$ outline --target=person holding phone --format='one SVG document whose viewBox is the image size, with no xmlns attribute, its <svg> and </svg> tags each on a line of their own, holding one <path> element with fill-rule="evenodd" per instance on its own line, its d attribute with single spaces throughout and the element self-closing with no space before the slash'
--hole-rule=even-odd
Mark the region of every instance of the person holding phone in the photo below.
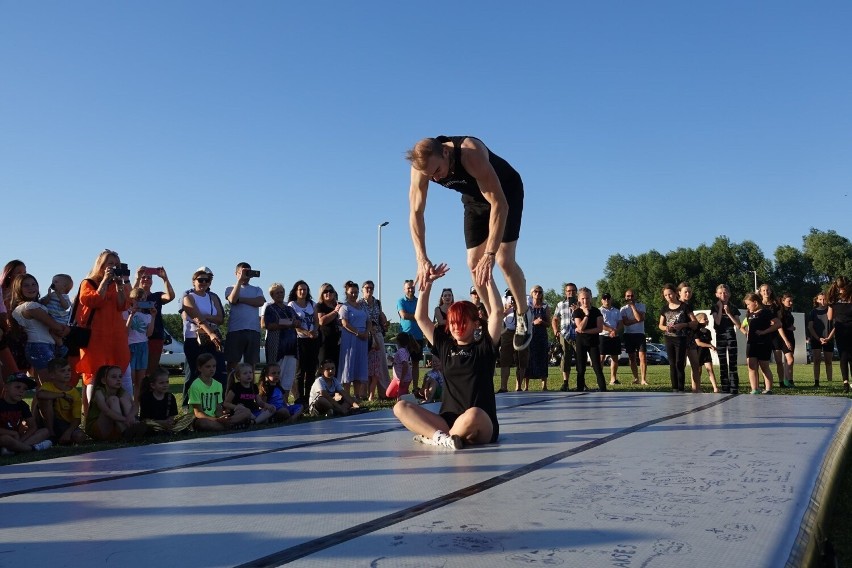
<svg viewBox="0 0 852 568">
<path fill-rule="evenodd" d="M 266 302 L 262 289 L 249 284 L 251 278 L 260 276 L 260 272 L 253 270 L 248 262 L 241 262 L 236 266 L 235 273 L 237 280 L 234 286 L 227 287 L 225 291 L 226 298 L 230 305 L 230 309 L 225 346 L 225 357 L 228 367 L 228 372 L 232 372 L 241 361 L 254 365 L 259 364 L 260 354 L 260 325 L 259 310 Z"/>
<path fill-rule="evenodd" d="M 648 386 L 647 378 L 646 339 L 644 326 L 646 307 L 643 303 L 636 301 L 636 292 L 632 289 L 626 289 L 624 296 L 624 304 L 620 310 L 621 319 L 624 330 L 623 336 L 625 349 L 628 355 L 630 367 L 634 378 L 632 383 Z"/>
<path fill-rule="evenodd" d="M 175 299 L 176 295 L 165 269 L 161 267 L 154 267 L 142 266 L 137 269 L 135 282 L 133 288 L 142 288 L 145 292 L 145 296 L 141 301 L 153 302 L 155 310 L 152 333 L 148 339 L 148 351 L 147 374 L 152 376 L 159 369 L 161 356 L 166 339 L 166 334 L 162 314 L 162 309 L 164 305 L 169 303 Z M 162 280 L 166 291 L 152 292 L 153 276 L 158 276 Z"/>
<path fill-rule="evenodd" d="M 565 392 L 569 391 L 569 382 L 571 367 L 571 362 L 575 355 L 576 339 L 576 328 L 573 316 L 573 312 L 577 305 L 577 296 L 578 290 L 576 284 L 570 282 L 565 284 L 564 293 L 566 299 L 557 303 L 551 323 L 554 336 L 558 338 L 562 351 L 562 357 L 560 365 L 563 381 L 560 391 Z"/>
</svg>

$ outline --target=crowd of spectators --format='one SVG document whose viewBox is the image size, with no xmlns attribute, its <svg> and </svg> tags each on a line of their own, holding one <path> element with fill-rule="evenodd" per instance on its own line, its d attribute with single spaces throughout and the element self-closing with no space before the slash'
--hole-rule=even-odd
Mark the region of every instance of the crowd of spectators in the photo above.
<svg viewBox="0 0 852 568">
<path fill-rule="evenodd" d="M 406 280 L 396 307 L 402 330 L 389 379 L 384 340 L 389 320 L 369 281 L 344 283 L 342 299 L 332 284 L 322 283 L 315 301 L 308 284 L 300 279 L 287 291 L 281 283 L 272 284 L 266 293 L 250 281 L 260 275 L 245 261 L 238 264 L 222 297 L 211 291 L 214 273 L 203 266 L 193 273 L 190 288 L 177 294 L 164 267 L 140 267 L 132 273 L 114 250 L 100 252 L 85 278 L 76 286 L 69 274 L 55 274 L 45 292 L 20 259 L 7 262 L 0 277 L 0 367 L 4 381 L 0 407 L 0 446 L 5 453 L 47 449 L 52 443 L 71 444 L 90 438 L 101 440 L 133 439 L 155 432 L 188 429 L 221 430 L 270 421 L 292 422 L 304 414 L 314 416 L 358 412 L 362 401 L 413 394 L 428 401 L 441 397 L 441 371 L 434 368 L 419 387 L 424 341 L 414 317 L 417 304 L 414 281 Z M 737 303 L 724 283 L 718 286 L 709 317 L 694 315 L 689 284 L 664 285 L 658 327 L 664 335 L 673 392 L 700 391 L 701 372 L 708 370 L 714 392 L 738 393 L 736 333 L 746 333 L 750 392 L 772 393 L 774 376 L 768 362 L 774 353 L 781 386 L 792 386 L 794 341 L 791 297 L 776 299 L 769 284 Z M 471 286 L 470 298 L 484 320 L 489 308 L 502 310 L 504 332 L 499 342 L 500 392 L 506 392 L 512 368 L 516 373 L 516 390 L 528 390 L 530 380 L 541 381 L 542 390 L 548 390 L 548 324 L 561 348 L 562 391 L 568 390 L 572 365 L 577 369 L 577 390 L 587 390 L 584 373 L 590 363 L 600 392 L 617 383 L 618 354 L 627 351 L 634 384 L 647 385 L 645 307 L 632 290 L 626 290 L 620 309 L 607 293 L 593 306 L 591 290 L 567 283 L 563 300 L 549 307 L 540 286 L 533 286 L 526 301 L 532 311 L 532 340 L 528 349 L 517 350 L 513 345 L 515 300 L 507 289 L 502 306 L 485 306 Z M 807 319 L 807 333 L 814 356 L 814 384 L 818 387 L 822 362 L 831 381 L 833 349 L 837 344 L 844 390 L 848 391 L 852 334 L 852 289 L 842 276 L 816 297 Z M 165 339 L 162 306 L 179 299 L 187 373 L 181 402 L 170 392 L 168 374 L 159 364 Z M 451 289 L 443 289 L 433 322 L 441 326 L 455 298 Z M 262 339 L 267 363 L 256 381 Z M 719 363 L 718 384 L 709 352 L 717 351 Z M 610 374 L 608 383 L 601 366 L 609 356 Z M 23 401 L 27 391 L 36 388 L 31 406 Z M 758 376 L 764 376 L 764 389 L 758 390 Z M 708 332 L 715 329 L 715 346 Z M 155 278 L 162 289 L 154 292 Z"/>
</svg>

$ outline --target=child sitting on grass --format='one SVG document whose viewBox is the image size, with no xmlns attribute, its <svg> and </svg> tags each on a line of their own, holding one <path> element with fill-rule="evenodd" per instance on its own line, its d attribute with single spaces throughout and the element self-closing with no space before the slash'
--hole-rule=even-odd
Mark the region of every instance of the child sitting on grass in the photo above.
<svg viewBox="0 0 852 568">
<path fill-rule="evenodd" d="M 316 378 L 310 390 L 309 403 L 310 415 L 315 417 L 326 415 L 330 412 L 336 415 L 346 416 L 359 408 L 358 404 L 348 395 L 335 374 L 335 363 L 327 358 L 321 365 L 322 375 Z"/>
<path fill-rule="evenodd" d="M 288 393 L 280 383 L 281 366 L 277 363 L 271 363 L 261 368 L 261 381 L 259 387 L 259 393 L 262 401 L 273 406 L 276 410 L 274 415 L 270 418 L 270 422 L 280 422 L 293 423 L 298 419 L 303 410 L 302 404 L 287 404 Z"/>
<path fill-rule="evenodd" d="M 423 404 L 430 403 L 441 399 L 443 391 L 444 379 L 441 363 L 439 358 L 436 357 L 432 359 L 432 368 L 424 375 L 423 390 L 424 395 Z"/>
<path fill-rule="evenodd" d="M 238 363 L 228 377 L 228 386 L 223 405 L 226 411 L 236 412 L 241 406 L 249 410 L 253 418 L 247 421 L 251 424 L 265 422 L 276 413 L 277 409 L 272 405 L 264 402 L 260 396 L 258 387 L 254 381 L 254 369 L 252 365 L 245 363 Z"/>
<path fill-rule="evenodd" d="M 714 394 L 719 392 L 713 366 L 711 351 L 717 351 L 711 342 L 712 341 L 711 332 L 707 327 L 709 319 L 706 313 L 698 313 L 695 316 L 699 326 L 694 333 L 694 340 L 698 350 L 699 365 L 697 375 L 699 386 L 698 392 L 700 392 L 700 387 L 701 365 L 707 370 Z"/>
<path fill-rule="evenodd" d="M 392 368 L 393 370 L 393 377 L 386 391 L 386 397 L 398 400 L 400 396 L 408 394 L 410 385 L 412 380 L 412 360 L 410 354 L 410 344 L 411 338 L 409 334 L 405 332 L 400 332 L 396 338 L 398 349 L 394 355 Z"/>
<path fill-rule="evenodd" d="M 80 427 L 82 403 L 80 393 L 76 387 L 77 378 L 71 385 L 72 370 L 68 362 L 65 358 L 54 358 L 48 362 L 46 374 L 47 380 L 38 391 L 36 395 L 42 424 L 48 429 L 51 439 L 61 445 L 78 444 L 87 440 L 86 436 Z"/>
<path fill-rule="evenodd" d="M 226 412 L 223 407 L 223 400 L 222 385 L 214 379 L 217 367 L 215 357 L 209 353 L 203 353 L 197 357 L 197 365 L 198 376 L 191 385 L 188 394 L 189 402 L 195 418 L 194 425 L 195 430 L 220 431 L 248 423 L 252 418 L 251 412 L 244 406 L 240 405 L 236 406 L 233 412 Z"/>
<path fill-rule="evenodd" d="M 86 432 L 91 438 L 101 441 L 117 441 L 121 439 L 128 441 L 141 438 L 146 432 L 146 426 L 137 420 L 135 413 L 135 406 L 132 401 L 130 393 L 124 390 L 121 385 L 123 372 L 119 366 L 104 365 L 98 368 L 94 378 L 94 391 L 86 414 L 85 427 Z"/>
<path fill-rule="evenodd" d="M 153 375 L 145 377 L 142 387 L 142 393 L 140 399 L 140 419 L 147 425 L 149 433 L 164 432 L 173 433 L 188 429 L 194 421 L 194 417 L 191 413 L 179 415 L 176 398 L 170 391 L 169 371 L 159 366 Z"/>
<path fill-rule="evenodd" d="M 23 400 L 27 391 L 35 388 L 35 381 L 27 376 L 25 372 L 17 372 L 7 376 L 0 399 L 0 452 L 4 455 L 14 453 L 21 453 L 44 450 L 52 446 L 47 428 L 37 428 L 29 407 Z"/>
</svg>

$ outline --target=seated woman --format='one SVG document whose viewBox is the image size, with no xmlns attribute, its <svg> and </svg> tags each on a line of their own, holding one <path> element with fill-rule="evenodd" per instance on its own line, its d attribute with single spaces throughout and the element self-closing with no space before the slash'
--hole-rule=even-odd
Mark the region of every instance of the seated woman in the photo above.
<svg viewBox="0 0 852 568">
<path fill-rule="evenodd" d="M 429 316 L 429 297 L 433 282 L 446 274 L 447 266 L 441 263 L 425 276 L 424 286 L 415 313 L 415 318 L 425 337 L 433 346 L 433 357 L 439 359 L 444 373 L 444 391 L 440 411 L 437 415 L 416 404 L 403 400 L 394 405 L 394 413 L 404 426 L 417 435 L 413 439 L 422 443 L 460 450 L 465 444 L 483 444 L 496 442 L 499 434 L 493 383 L 502 321 L 501 310 L 492 310 L 486 323 L 480 320 L 478 307 L 468 301 L 456 302 L 448 309 L 446 326 L 436 326 Z M 501 295 L 492 278 L 488 288 L 489 303 L 493 306 L 501 304 Z"/>
</svg>

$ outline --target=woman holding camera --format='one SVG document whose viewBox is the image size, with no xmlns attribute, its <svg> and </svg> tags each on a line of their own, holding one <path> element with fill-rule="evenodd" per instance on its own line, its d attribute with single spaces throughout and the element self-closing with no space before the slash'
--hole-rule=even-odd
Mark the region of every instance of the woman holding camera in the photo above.
<svg viewBox="0 0 852 568">
<path fill-rule="evenodd" d="M 130 288 L 129 273 L 125 265 L 121 265 L 118 253 L 110 250 L 105 250 L 98 255 L 90 272 L 82 282 L 77 300 L 79 306 L 76 312 L 76 325 L 90 328 L 91 333 L 88 345 L 80 349 L 80 359 L 76 366 L 76 372 L 83 374 L 85 388 L 82 396 L 84 414 L 87 410 L 90 398 L 94 388 L 94 375 L 100 367 L 107 365 L 118 367 L 123 370 L 122 387 L 127 392 L 132 392 L 132 381 L 129 370 L 130 355 L 126 325 L 121 313 L 128 309 Z"/>
<path fill-rule="evenodd" d="M 148 338 L 148 363 L 147 370 L 150 377 L 158 368 L 165 341 L 165 332 L 162 311 L 162 306 L 175 299 L 175 292 L 163 267 L 142 267 L 138 268 L 136 275 L 136 282 L 133 288 L 142 288 L 146 294 L 145 301 L 154 303 L 153 307 L 156 311 L 154 319 L 154 327 L 152 335 Z M 151 292 L 154 274 L 162 280 L 167 291 L 161 292 Z"/>
</svg>

